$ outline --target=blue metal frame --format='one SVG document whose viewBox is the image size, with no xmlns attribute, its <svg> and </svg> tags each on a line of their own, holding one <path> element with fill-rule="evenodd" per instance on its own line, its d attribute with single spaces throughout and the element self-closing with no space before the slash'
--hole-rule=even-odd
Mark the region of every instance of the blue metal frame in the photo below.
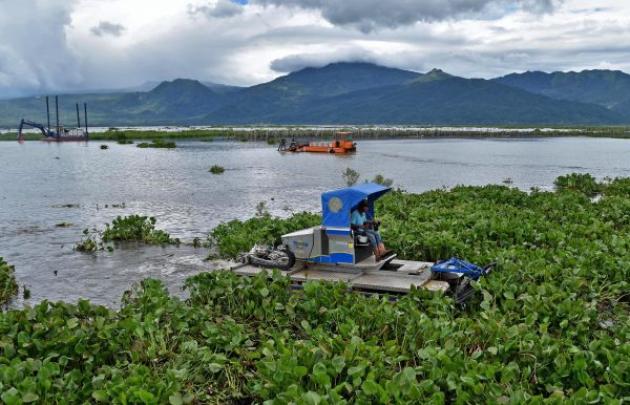
<svg viewBox="0 0 630 405">
<path fill-rule="evenodd" d="M 322 225 L 330 227 L 350 227 L 351 213 L 358 205 L 362 200 L 367 200 L 369 207 L 369 216 L 374 217 L 374 201 L 392 189 L 375 183 L 363 183 L 355 186 L 330 191 L 323 193 L 321 197 L 322 203 Z"/>
<path fill-rule="evenodd" d="M 486 270 L 472 263 L 454 257 L 447 260 L 440 261 L 433 265 L 431 269 L 433 272 L 440 273 L 456 273 L 461 274 L 474 280 L 478 280 L 482 276 L 486 275 Z"/>
<path fill-rule="evenodd" d="M 313 258 L 306 260 L 315 263 L 350 263 L 350 264 L 354 263 L 354 255 L 343 253 L 333 253 L 327 256 L 321 256 Z"/>
</svg>

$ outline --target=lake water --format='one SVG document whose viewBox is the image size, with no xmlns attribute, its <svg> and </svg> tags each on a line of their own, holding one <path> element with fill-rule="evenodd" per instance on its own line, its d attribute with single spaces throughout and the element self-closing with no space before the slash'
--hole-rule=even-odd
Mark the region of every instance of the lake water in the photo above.
<svg viewBox="0 0 630 405">
<path fill-rule="evenodd" d="M 218 223 L 232 219 L 244 219 L 254 215 L 257 203 L 264 201 L 272 214 L 283 216 L 302 210 L 319 211 L 319 193 L 342 185 L 341 172 L 349 166 L 368 179 L 379 173 L 394 180 L 396 185 L 413 192 L 461 184 L 482 185 L 512 179 L 512 186 L 527 190 L 534 186 L 550 190 L 556 176 L 572 172 L 588 172 L 599 178 L 630 175 L 630 139 L 570 138 L 507 139 L 440 139 L 360 141 L 356 156 L 340 156 L 305 154 L 282 154 L 266 144 L 258 143 L 179 141 L 175 150 L 145 149 L 111 143 L 108 150 L 99 149 L 101 142 L 74 144 L 0 142 L 0 255 L 15 266 L 18 283 L 31 289 L 32 297 L 26 302 L 32 304 L 43 299 L 74 301 L 81 296 L 105 305 L 117 305 L 123 292 L 133 283 L 147 277 L 163 278 L 174 293 L 186 277 L 210 268 L 203 260 L 207 251 L 186 246 L 165 248 L 136 246 L 95 254 L 83 254 L 72 250 L 86 227 L 102 227 L 119 215 L 142 214 L 156 216 L 159 227 L 186 241 L 205 236 Z M 227 168 L 223 175 L 212 175 L 207 169 L 216 163 Z M 55 227 L 62 222 L 74 224 L 66 228 Z"/>
</svg>

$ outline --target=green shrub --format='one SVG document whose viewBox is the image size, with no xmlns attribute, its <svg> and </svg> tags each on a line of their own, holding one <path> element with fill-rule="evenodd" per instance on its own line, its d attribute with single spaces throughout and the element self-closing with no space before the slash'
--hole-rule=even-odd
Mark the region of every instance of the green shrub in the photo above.
<svg viewBox="0 0 630 405">
<path fill-rule="evenodd" d="M 18 290 L 18 286 L 15 278 L 14 271 L 14 267 L 5 262 L 1 256 L 0 258 L 0 305 L 4 305 L 8 302 L 17 294 Z"/>
</svg>

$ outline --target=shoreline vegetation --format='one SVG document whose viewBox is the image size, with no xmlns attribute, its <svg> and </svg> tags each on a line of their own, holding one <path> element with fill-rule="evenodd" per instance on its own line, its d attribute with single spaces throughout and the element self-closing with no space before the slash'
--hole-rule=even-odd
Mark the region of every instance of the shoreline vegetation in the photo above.
<svg viewBox="0 0 630 405">
<path fill-rule="evenodd" d="M 523 191 L 503 185 L 461 186 L 415 194 L 396 190 L 376 202 L 385 241 L 402 257 L 415 260 L 434 260 L 457 256 L 481 264 L 497 262 L 494 273 L 473 284 L 476 294 L 466 307 L 457 306 L 450 296 L 418 290 L 395 300 L 349 292 L 343 284 L 307 281 L 301 289 L 291 289 L 289 279 L 276 271 L 272 276 L 240 277 L 229 271 L 203 272 L 186 280 L 187 299 L 171 296 L 162 281 L 146 279 L 123 295 L 121 308 L 112 309 L 81 300 L 77 303 L 48 302 L 0 313 L 0 400 L 9 405 L 36 402 L 159 404 L 234 403 L 374 403 L 602 403 L 621 404 L 628 400 L 630 341 L 630 177 L 598 181 L 588 174 L 572 174 L 556 179 L 554 192 Z M 283 220 L 262 212 L 250 220 L 225 222 L 211 233 L 208 240 L 225 256 L 232 256 L 260 241 L 274 242 L 284 233 L 320 222 L 316 214 L 299 213 Z M 154 231 L 154 221 L 121 219 L 108 230 L 114 240 L 143 240 Z"/>
<path fill-rule="evenodd" d="M 282 138 L 289 139 L 293 136 L 303 139 L 326 140 L 332 139 L 336 132 L 351 131 L 354 140 L 383 139 L 413 139 L 436 138 L 495 138 L 550 137 L 567 137 L 576 136 L 630 139 L 630 127 L 613 127 L 539 128 L 477 128 L 471 129 L 463 128 L 427 128 L 417 129 L 401 127 L 397 128 L 324 128 L 292 127 L 266 128 L 253 127 L 236 129 L 222 128 L 168 130 L 122 129 L 111 128 L 103 132 L 96 132 L 90 133 L 89 140 L 116 141 L 121 144 L 126 144 L 134 141 L 163 139 L 182 140 L 187 139 L 253 141 L 268 142 L 271 146 Z M 0 141 L 16 141 L 17 133 L 2 133 L 0 137 Z M 26 141 L 41 140 L 41 135 L 37 133 L 28 133 L 24 135 Z"/>
</svg>

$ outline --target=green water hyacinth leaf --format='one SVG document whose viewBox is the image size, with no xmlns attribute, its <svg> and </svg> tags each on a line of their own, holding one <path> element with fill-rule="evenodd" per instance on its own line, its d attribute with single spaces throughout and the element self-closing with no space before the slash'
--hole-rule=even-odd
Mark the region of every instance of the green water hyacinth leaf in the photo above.
<svg viewBox="0 0 630 405">
<path fill-rule="evenodd" d="M 36 394 L 32 392 L 28 392 L 22 395 L 22 402 L 27 403 L 31 403 L 39 400 L 39 395 Z"/>
<path fill-rule="evenodd" d="M 223 367 L 221 364 L 215 363 L 211 363 L 207 365 L 208 369 L 211 373 L 217 373 L 223 369 Z"/>
<path fill-rule="evenodd" d="M 102 390 L 97 390 L 92 393 L 92 398 L 98 402 L 107 402 L 109 398 L 106 392 Z"/>
<path fill-rule="evenodd" d="M 479 264 L 497 261 L 494 272 L 474 284 L 476 294 L 461 308 L 449 296 L 416 289 L 404 297 L 370 297 L 349 292 L 344 285 L 310 281 L 297 291 L 280 271 L 244 279 L 227 270 L 201 273 L 185 281 L 186 299 L 171 294 L 159 280 L 145 280 L 133 287 L 118 309 L 101 307 L 84 300 L 74 303 L 39 302 L 33 307 L 0 311 L 0 401 L 7 404 L 38 403 L 124 403 L 128 404 L 341 403 L 513 404 L 530 403 L 626 403 L 630 386 L 630 301 L 630 180 L 616 179 L 597 183 L 601 197 L 595 200 L 576 190 L 524 192 L 503 186 L 465 187 L 411 194 L 396 191 L 378 201 L 376 209 L 383 222 L 382 233 L 388 246 L 405 258 L 430 261 L 451 253 Z M 288 231 L 305 228 L 320 220 L 315 214 L 299 214 L 283 220 L 264 215 L 251 221 L 224 223 L 214 235 L 214 247 L 238 253 L 262 238 L 272 242 Z"/>
<path fill-rule="evenodd" d="M 79 322 L 80 321 L 76 318 L 70 318 L 66 323 L 67 327 L 71 329 L 75 328 L 78 326 Z"/>
<path fill-rule="evenodd" d="M 319 405 L 322 401 L 321 397 L 316 392 L 310 391 L 306 393 L 305 393 L 303 397 L 304 403 L 310 405 Z"/>
<path fill-rule="evenodd" d="M 180 393 L 176 393 L 170 396 L 169 397 L 169 404 L 172 405 L 183 405 L 184 403 L 182 395 Z"/>
<path fill-rule="evenodd" d="M 18 390 L 12 387 L 7 390 L 3 392 L 0 398 L 7 405 L 15 405 L 20 404 L 21 400 L 21 396 Z"/>
</svg>

